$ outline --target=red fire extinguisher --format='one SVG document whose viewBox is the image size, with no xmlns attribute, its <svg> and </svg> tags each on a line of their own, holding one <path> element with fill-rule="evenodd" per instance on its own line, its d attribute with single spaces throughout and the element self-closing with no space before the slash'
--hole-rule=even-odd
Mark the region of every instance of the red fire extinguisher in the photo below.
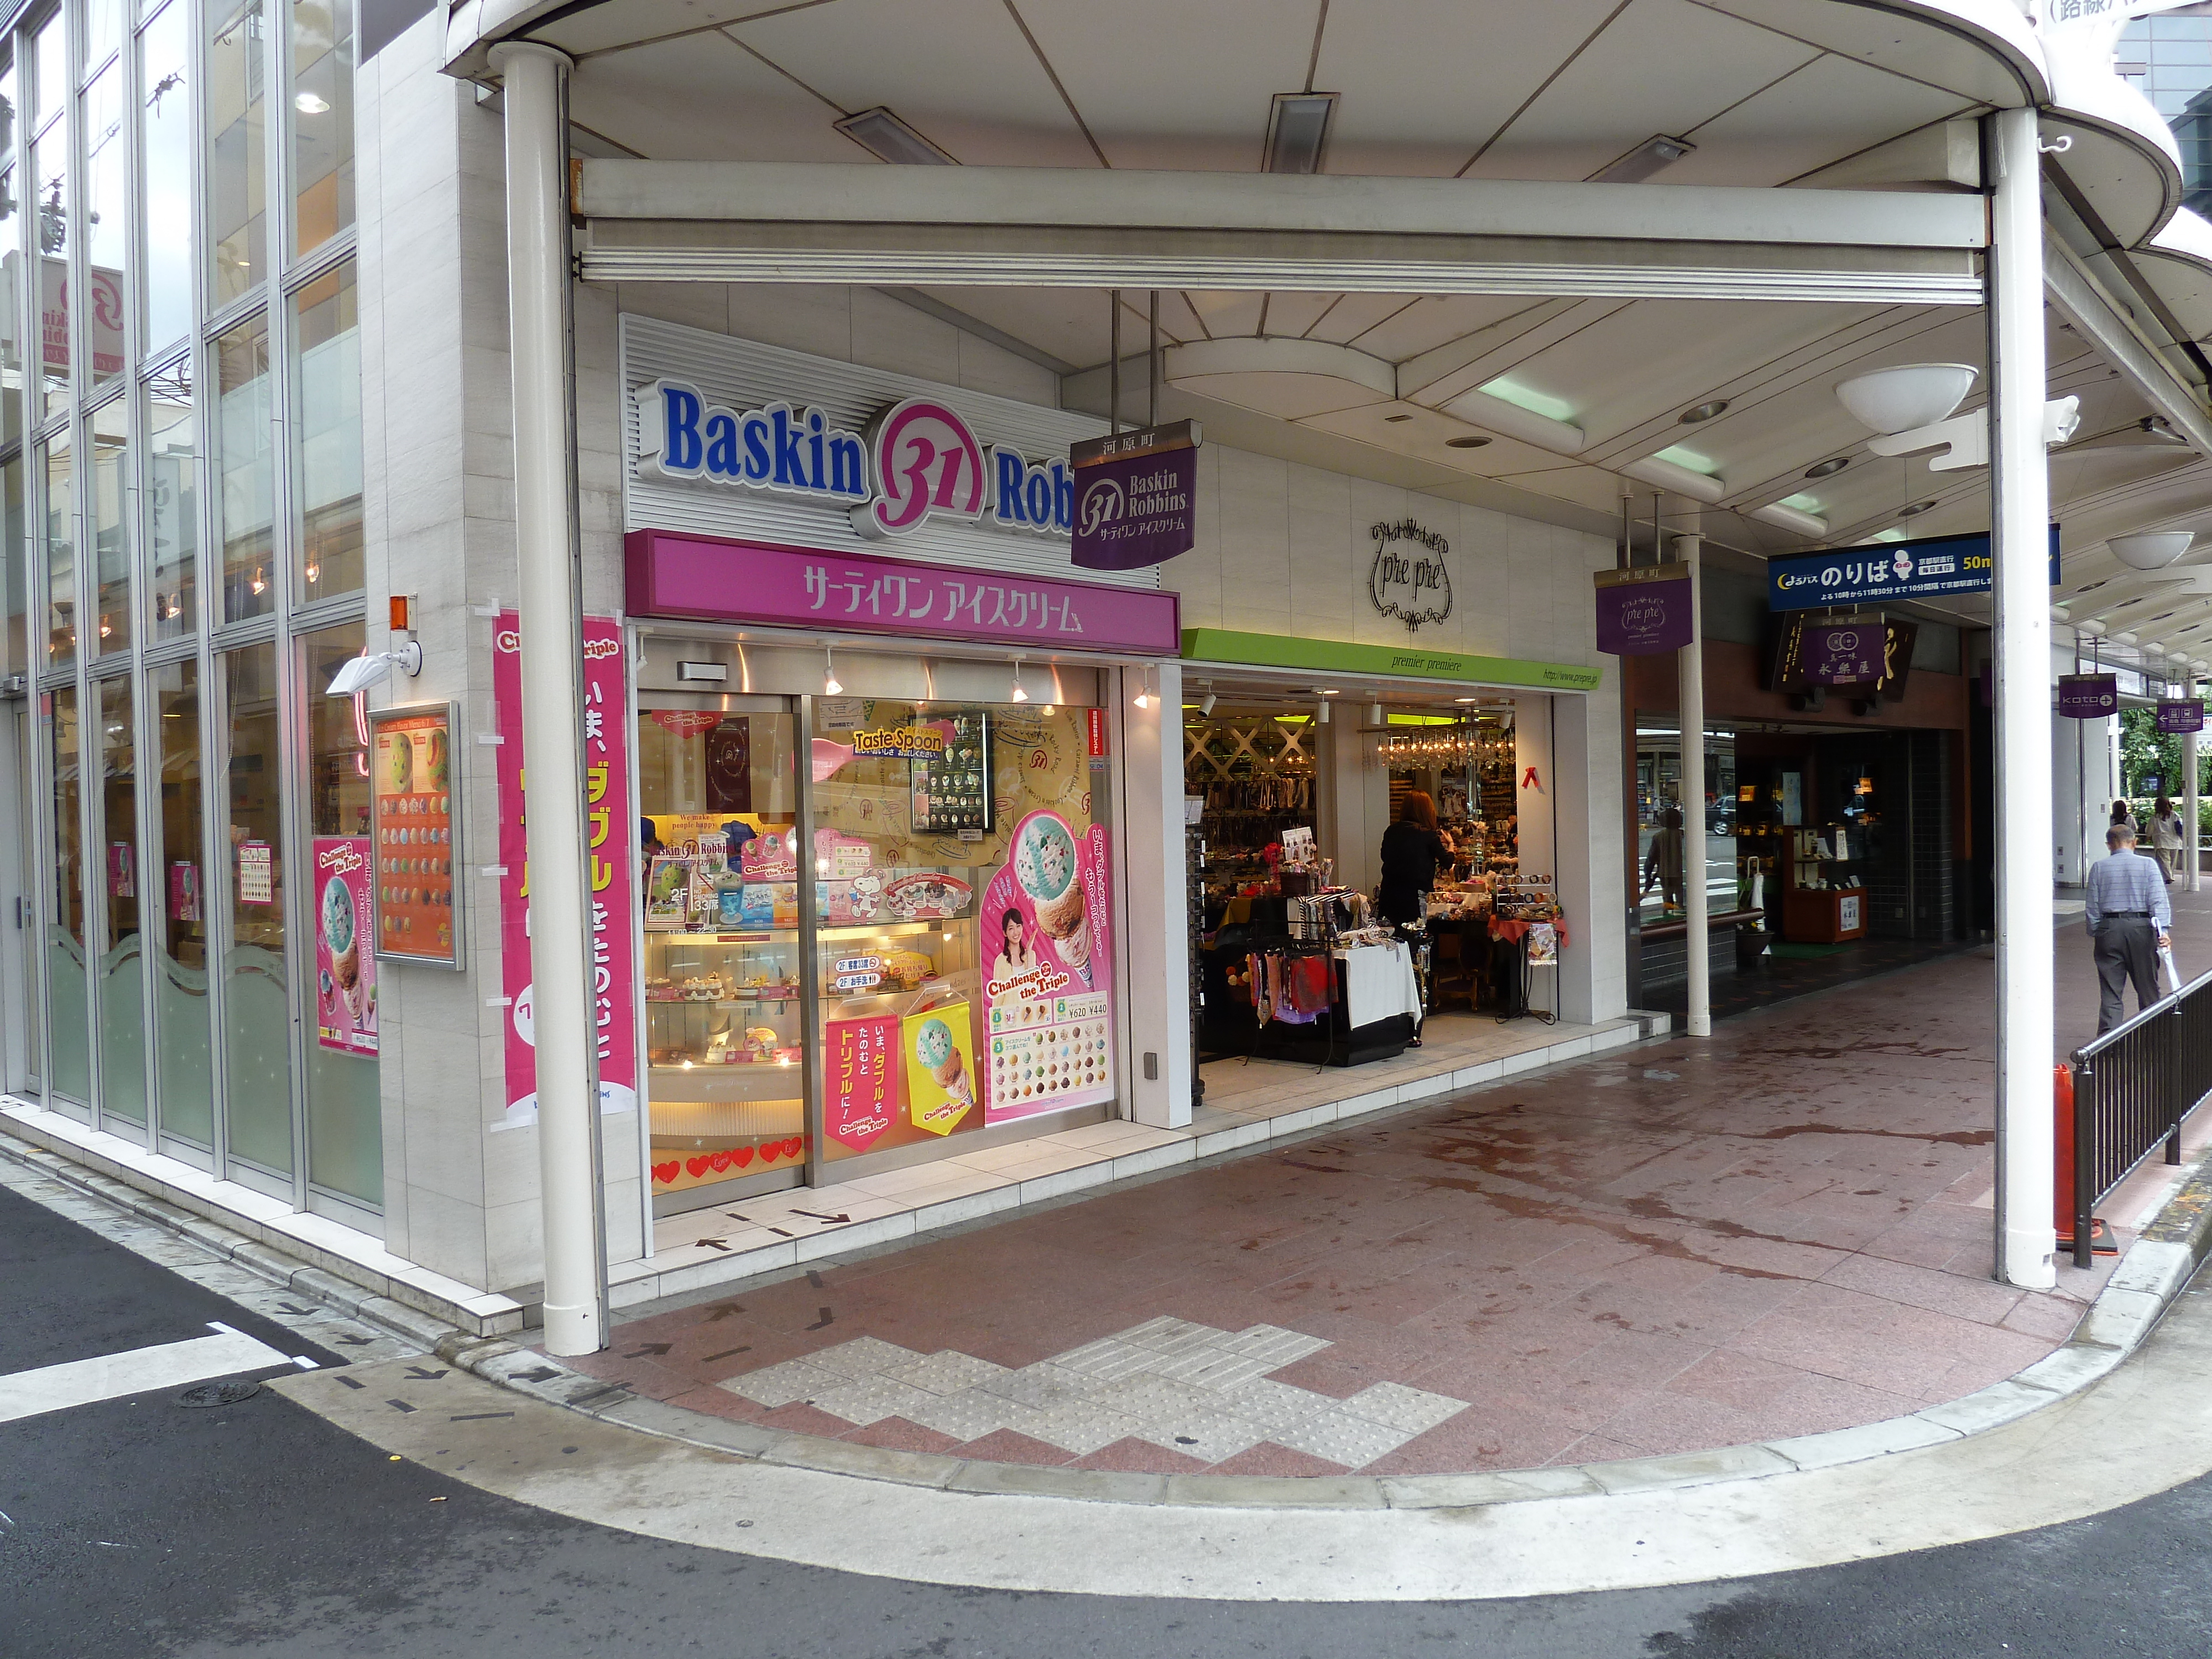
<svg viewBox="0 0 2212 1659">
<path fill-rule="evenodd" d="M 2071 1250 L 2075 1238 L 2074 1187 L 2075 1183 L 2075 1100 L 2072 1072 L 2069 1065 L 2060 1064 L 2054 1067 L 2054 1220 L 2059 1248 Z M 2105 1220 L 2093 1217 L 2091 1229 L 2092 1251 L 2098 1255 L 2117 1255 L 2118 1248 Z"/>
</svg>

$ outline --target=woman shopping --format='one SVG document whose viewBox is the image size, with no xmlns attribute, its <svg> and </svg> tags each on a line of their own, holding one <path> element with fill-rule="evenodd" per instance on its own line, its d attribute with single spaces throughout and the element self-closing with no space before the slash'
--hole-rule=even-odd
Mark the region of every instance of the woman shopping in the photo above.
<svg viewBox="0 0 2212 1659">
<path fill-rule="evenodd" d="M 2172 801 L 2166 795 L 2157 797 L 2152 826 L 2154 846 L 2168 884 L 2185 872 L 2184 858 L 2185 837 L 2183 823 Z"/>
<path fill-rule="evenodd" d="M 1439 868 L 1449 869 L 1453 855 L 1449 844 L 1438 830 L 1437 811 L 1432 799 L 1425 792 L 1413 791 L 1404 798 L 1398 821 L 1385 830 L 1381 845 L 1381 879 L 1377 902 L 1384 918 L 1395 924 L 1419 922 L 1425 918 L 1425 896 L 1432 888 Z"/>
</svg>

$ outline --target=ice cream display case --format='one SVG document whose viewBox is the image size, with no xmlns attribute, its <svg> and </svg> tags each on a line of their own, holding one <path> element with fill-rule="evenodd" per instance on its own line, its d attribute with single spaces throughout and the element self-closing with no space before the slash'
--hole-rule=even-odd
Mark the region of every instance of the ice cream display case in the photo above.
<svg viewBox="0 0 2212 1659">
<path fill-rule="evenodd" d="M 657 933 L 646 935 L 645 1019 L 654 1191 L 670 1194 L 734 1177 L 798 1168 L 804 1158 L 805 1122 L 805 1044 L 799 933 L 794 930 L 729 933 Z"/>
</svg>

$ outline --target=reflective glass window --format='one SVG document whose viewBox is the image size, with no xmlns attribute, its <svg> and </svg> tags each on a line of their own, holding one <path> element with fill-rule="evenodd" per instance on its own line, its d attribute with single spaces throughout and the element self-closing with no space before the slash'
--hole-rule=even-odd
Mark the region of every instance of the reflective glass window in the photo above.
<svg viewBox="0 0 2212 1659">
<path fill-rule="evenodd" d="M 224 684 L 222 775 L 225 782 L 230 935 L 224 974 L 227 1152 L 273 1173 L 289 1174 L 293 1166 L 289 1039 L 289 994 L 285 957 L 285 894 L 280 792 L 283 760 L 280 735 L 276 647 L 272 641 L 228 653 L 222 659 Z"/>
<path fill-rule="evenodd" d="M 25 672 L 35 667 L 29 656 L 26 573 L 33 553 L 25 540 L 26 521 L 24 461 L 20 453 L 0 465 L 0 574 L 3 574 L 5 625 L 5 672 Z"/>
<path fill-rule="evenodd" d="M 129 206 L 122 68 L 112 63 L 85 95 L 87 171 L 85 186 L 88 330 L 92 385 L 99 385 L 122 372 L 125 366 L 125 320 L 128 292 Z"/>
<path fill-rule="evenodd" d="M 37 30 L 33 45 L 36 104 L 35 128 L 41 129 L 64 110 L 69 89 L 67 34 L 63 16 L 58 7 Z"/>
<path fill-rule="evenodd" d="M 40 340 L 40 383 L 42 389 L 40 417 L 64 408 L 69 399 L 72 338 L 68 295 L 68 242 L 71 211 L 66 125 L 57 123 L 33 145 L 31 171 L 40 267 L 40 289 L 37 301 Z"/>
<path fill-rule="evenodd" d="M 266 275 L 265 173 L 264 149 L 264 15 L 262 0 L 211 0 L 206 14 L 211 21 L 206 57 L 208 133 L 205 207 L 211 260 L 209 305 L 216 309 L 249 290 Z"/>
<path fill-rule="evenodd" d="M 126 509 L 130 467 L 125 400 L 116 397 L 94 412 L 89 420 L 91 472 L 88 481 L 87 509 L 97 586 L 97 655 L 129 651 L 131 643 L 135 609 L 132 600 L 131 558 Z"/>
<path fill-rule="evenodd" d="M 197 628 L 199 466 L 198 422 L 192 406 L 189 358 L 152 377 L 142 388 L 143 429 L 148 447 L 144 521 L 151 638 L 163 640 L 189 636 Z"/>
<path fill-rule="evenodd" d="M 82 852 L 82 796 L 77 692 L 74 687 L 61 687 L 50 693 L 49 736 L 52 802 L 53 860 L 47 934 L 48 1018 L 52 1044 L 50 1084 L 57 1094 L 79 1103 L 89 1103 L 91 1097 L 88 974 Z"/>
<path fill-rule="evenodd" d="M 382 1198 L 381 1109 L 377 1057 L 377 989 L 369 897 L 369 788 L 366 723 L 353 698 L 329 696 L 323 690 L 343 663 L 364 649 L 365 629 L 356 623 L 309 635 L 304 641 L 304 725 L 308 737 L 307 822 L 311 861 L 310 914 L 316 927 L 314 979 L 304 989 L 313 1039 L 307 1051 L 307 1103 L 309 1178 L 315 1186 L 374 1206 Z"/>
<path fill-rule="evenodd" d="M 83 62 L 88 70 L 96 70 L 115 52 L 121 40 L 124 24 L 125 0 L 83 0 L 82 15 L 84 19 L 85 48 Z"/>
<path fill-rule="evenodd" d="M 143 1127 L 146 1117 L 143 954 L 140 923 L 142 872 L 139 869 L 132 684 L 128 675 L 116 675 L 96 683 L 100 725 L 98 748 L 101 762 L 101 867 L 94 874 L 100 887 L 106 925 L 100 945 L 98 1002 L 100 1039 L 101 1112 Z"/>
<path fill-rule="evenodd" d="M 140 43 L 143 163 L 142 210 L 143 222 L 145 346 L 158 352 L 184 335 L 191 324 L 192 240 L 190 9 L 186 0 L 173 0 L 143 32 Z"/>
<path fill-rule="evenodd" d="M 229 623 L 274 611 L 276 605 L 272 551 L 272 463 L 271 402 L 267 319 L 258 315 L 222 335 L 216 343 L 218 404 L 217 456 L 220 471 L 218 519 L 223 559 L 224 619 Z"/>
<path fill-rule="evenodd" d="M 147 912 L 155 946 L 153 963 L 160 1120 L 162 1130 L 205 1149 L 212 1145 L 213 1089 L 206 891 L 198 665 L 188 660 L 149 670 L 146 684 L 160 763 L 154 842 L 146 855 Z"/>
<path fill-rule="evenodd" d="M 295 601 L 302 604 L 362 589 L 364 580 L 359 338 L 355 265 L 349 259 L 295 295 L 295 416 L 298 574 Z"/>
<path fill-rule="evenodd" d="M 356 49 L 354 0 L 294 0 L 291 10 L 292 106 L 295 252 L 305 255 L 352 224 L 355 219 L 352 93 Z"/>
<path fill-rule="evenodd" d="M 65 429 L 53 436 L 46 451 L 46 490 L 42 536 L 47 597 L 47 664 L 50 668 L 67 667 L 76 660 L 78 624 L 75 521 L 75 482 L 70 436 Z"/>
</svg>

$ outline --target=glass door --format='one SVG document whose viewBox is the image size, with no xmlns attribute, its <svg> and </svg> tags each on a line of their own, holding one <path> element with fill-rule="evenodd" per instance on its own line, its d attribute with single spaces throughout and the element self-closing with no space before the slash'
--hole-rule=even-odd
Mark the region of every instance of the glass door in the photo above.
<svg viewBox="0 0 2212 1659">
<path fill-rule="evenodd" d="M 23 971 L 21 980 L 21 1000 L 13 1011 L 22 1030 L 26 1091 L 42 1097 L 45 1091 L 40 951 L 35 946 L 36 896 L 41 890 L 37 857 L 40 815 L 33 809 L 37 799 L 33 726 L 27 708 L 15 714 L 15 753 L 21 816 L 19 829 L 19 890 L 25 905 L 16 917 Z"/>
<path fill-rule="evenodd" d="M 645 1031 L 651 1187 L 656 1214 L 673 1213 L 747 1192 L 797 1184 L 807 1161 L 807 1083 L 800 916 L 797 714 L 789 699 L 657 694 L 642 698 L 637 719 Z"/>
</svg>

